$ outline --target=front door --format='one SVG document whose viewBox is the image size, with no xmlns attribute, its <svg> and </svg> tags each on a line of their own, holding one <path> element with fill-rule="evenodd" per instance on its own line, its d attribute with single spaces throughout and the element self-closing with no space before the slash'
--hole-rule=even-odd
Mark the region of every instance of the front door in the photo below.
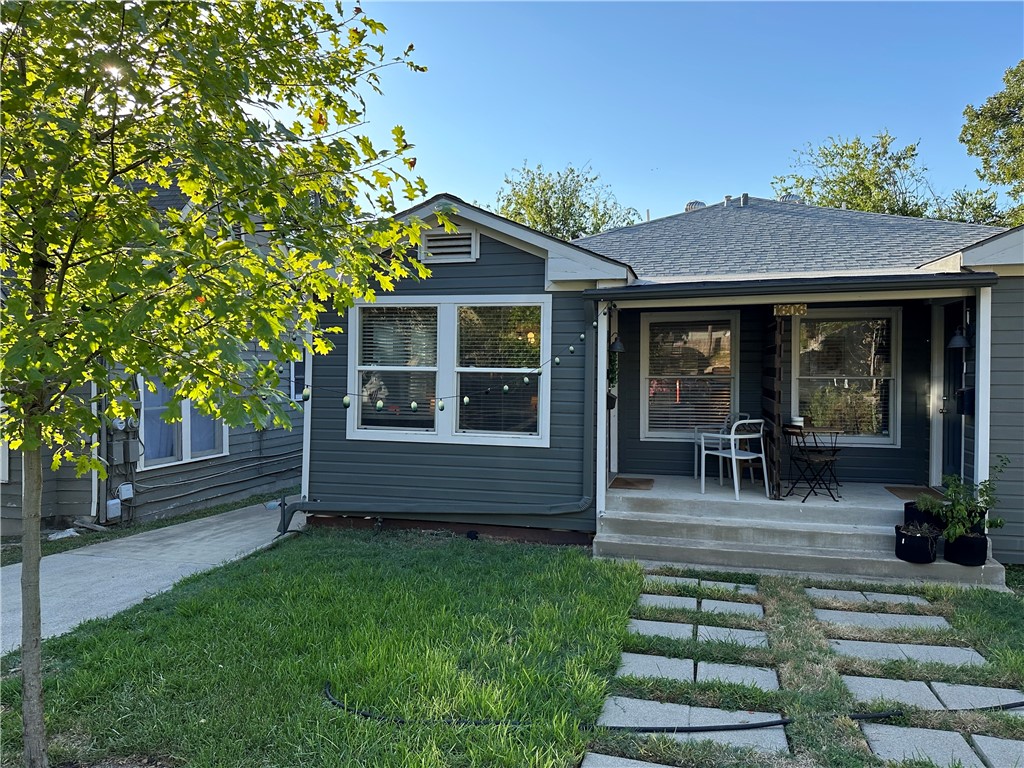
<svg viewBox="0 0 1024 768">
<path fill-rule="evenodd" d="M 963 421 L 961 415 L 957 414 L 955 404 L 955 391 L 963 386 L 965 349 L 946 349 L 945 344 L 953 335 L 956 329 L 963 325 L 963 306 L 960 302 L 946 306 L 944 316 L 945 332 L 940 340 L 944 348 L 943 396 L 941 405 L 943 446 L 942 455 L 942 476 L 950 474 L 960 475 L 962 470 L 963 440 Z"/>
</svg>

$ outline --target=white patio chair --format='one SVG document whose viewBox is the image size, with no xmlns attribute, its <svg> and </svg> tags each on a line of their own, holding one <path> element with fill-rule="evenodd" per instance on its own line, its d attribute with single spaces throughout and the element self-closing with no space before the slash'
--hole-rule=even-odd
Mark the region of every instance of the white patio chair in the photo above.
<svg viewBox="0 0 1024 768">
<path fill-rule="evenodd" d="M 722 469 L 722 460 L 726 458 L 730 459 L 736 501 L 739 500 L 740 471 L 739 462 L 760 460 L 764 476 L 765 497 L 770 498 L 763 441 L 764 419 L 748 419 L 735 422 L 728 435 L 701 434 L 701 493 L 705 494 L 706 468 L 706 456 L 718 456 L 720 465 L 719 478 L 720 485 L 724 485 Z"/>
<path fill-rule="evenodd" d="M 750 414 L 743 412 L 734 412 L 727 415 L 722 422 L 715 424 L 702 424 L 694 426 L 693 477 L 696 481 L 699 475 L 699 467 L 701 438 L 702 434 L 713 435 L 728 435 L 736 421 L 750 420 Z M 753 483 L 752 471 L 751 469 L 751 478 Z"/>
</svg>

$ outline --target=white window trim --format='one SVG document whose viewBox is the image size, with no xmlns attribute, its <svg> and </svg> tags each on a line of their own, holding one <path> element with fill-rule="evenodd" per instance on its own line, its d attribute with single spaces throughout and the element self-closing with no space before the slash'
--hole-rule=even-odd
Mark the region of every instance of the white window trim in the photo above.
<svg viewBox="0 0 1024 768">
<path fill-rule="evenodd" d="M 424 230 L 421 236 L 421 242 L 419 248 L 419 259 L 424 265 L 435 264 L 447 264 L 470 263 L 476 262 L 480 255 L 480 238 L 479 231 L 470 227 L 460 227 L 454 232 L 446 232 L 440 229 L 434 230 Z M 446 235 L 466 235 L 470 235 L 471 241 L 470 254 L 466 256 L 439 256 L 428 252 L 428 242 L 431 237 L 442 237 Z"/>
<path fill-rule="evenodd" d="M 151 471 L 200 462 L 229 455 L 229 437 L 230 429 L 227 424 L 222 421 L 223 436 L 222 440 L 223 452 L 195 457 L 191 457 L 191 401 L 187 399 L 181 402 L 181 420 L 173 423 L 181 429 L 181 446 L 182 460 L 162 462 L 146 466 L 145 461 L 145 422 L 143 406 L 146 395 L 151 394 L 146 387 L 144 380 L 140 377 L 139 381 L 140 393 L 139 426 L 139 438 L 142 448 L 137 467 L 137 471 Z"/>
<path fill-rule="evenodd" d="M 694 443 L 693 429 L 675 430 L 651 430 L 649 426 L 649 400 L 645 394 L 646 381 L 649 376 L 649 351 L 650 327 L 652 323 L 679 321 L 683 322 L 728 320 L 730 324 L 731 340 L 731 393 L 732 411 L 738 410 L 740 371 L 740 311 L 696 312 L 669 312 L 645 313 L 641 315 L 639 391 L 641 424 L 640 441 L 662 441 Z"/>
<path fill-rule="evenodd" d="M 348 357 L 346 391 L 350 393 L 352 403 L 346 414 L 346 439 L 386 442 L 413 442 L 431 444 L 513 446 L 546 448 L 550 446 L 552 301 L 549 294 L 512 295 L 423 296 L 407 297 L 390 296 L 377 298 L 373 303 L 359 302 L 348 312 Z M 506 433 L 462 432 L 457 430 L 458 399 L 457 336 L 457 310 L 459 306 L 509 306 L 532 305 L 541 307 L 541 326 L 540 365 L 538 369 L 523 369 L 523 373 L 539 370 L 536 380 L 538 389 L 538 435 Z M 436 395 L 445 400 L 445 409 L 440 411 L 435 408 L 435 426 L 433 430 L 399 430 L 358 426 L 360 391 L 358 364 L 360 329 L 360 311 L 363 306 L 436 306 L 438 311 L 437 332 L 438 338 Z M 417 368 L 402 367 L 409 372 Z"/>
<path fill-rule="evenodd" d="M 7 440 L 0 440 L 0 483 L 9 483 L 9 448 Z"/>
<path fill-rule="evenodd" d="M 291 400 L 297 402 L 303 402 L 303 393 L 302 389 L 296 390 L 296 368 L 301 367 L 304 372 L 307 370 L 305 356 L 309 352 L 304 352 L 303 360 L 299 361 L 291 360 L 289 367 L 289 388 Z M 306 382 L 303 388 L 309 384 Z M 304 382 L 305 380 L 305 372 L 304 374 Z"/>
<path fill-rule="evenodd" d="M 902 308 L 889 306 L 872 307 L 809 309 L 806 318 L 811 319 L 854 319 L 886 317 L 890 319 L 892 334 L 892 382 L 890 424 L 890 433 L 889 437 L 839 436 L 838 445 L 850 447 L 901 448 L 902 402 Z M 790 402 L 794 414 L 799 407 L 800 335 L 801 316 L 794 316 L 792 324 Z"/>
</svg>

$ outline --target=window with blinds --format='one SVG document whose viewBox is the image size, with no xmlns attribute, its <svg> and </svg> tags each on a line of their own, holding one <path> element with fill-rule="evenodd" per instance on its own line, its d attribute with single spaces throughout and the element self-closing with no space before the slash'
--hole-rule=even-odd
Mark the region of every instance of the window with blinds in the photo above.
<svg viewBox="0 0 1024 768">
<path fill-rule="evenodd" d="M 375 306 L 361 308 L 358 369 L 359 377 L 359 399 L 358 426 L 369 428 L 404 429 L 431 431 L 435 428 L 435 407 L 437 372 L 437 308 L 413 306 Z"/>
<path fill-rule="evenodd" d="M 652 438 L 691 439 L 695 426 L 722 423 L 733 409 L 733 398 L 736 387 L 735 340 L 735 317 L 722 315 L 702 317 L 694 314 L 681 315 L 645 316 L 643 320 L 645 364 L 642 378 L 643 436 Z"/>
<path fill-rule="evenodd" d="M 894 317 L 880 315 L 869 317 L 852 317 L 804 318 L 799 321 L 797 396 L 800 414 L 810 425 L 843 430 L 844 436 L 888 439 L 892 436 L 896 405 L 896 384 L 894 360 Z"/>
<path fill-rule="evenodd" d="M 501 306 L 458 306 L 456 370 L 458 393 L 457 431 L 464 432 L 539 434 L 539 398 L 536 372 L 541 363 L 541 306 Z"/>
</svg>

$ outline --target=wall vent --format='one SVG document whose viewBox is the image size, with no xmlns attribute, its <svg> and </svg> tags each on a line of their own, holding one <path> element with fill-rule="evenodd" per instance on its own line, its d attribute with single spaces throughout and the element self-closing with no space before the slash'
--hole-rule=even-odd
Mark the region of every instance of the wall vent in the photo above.
<svg viewBox="0 0 1024 768">
<path fill-rule="evenodd" d="M 475 231 L 464 229 L 454 233 L 436 232 L 424 232 L 420 251 L 420 258 L 425 263 L 457 263 L 472 262 L 478 260 L 478 236 Z"/>
</svg>

